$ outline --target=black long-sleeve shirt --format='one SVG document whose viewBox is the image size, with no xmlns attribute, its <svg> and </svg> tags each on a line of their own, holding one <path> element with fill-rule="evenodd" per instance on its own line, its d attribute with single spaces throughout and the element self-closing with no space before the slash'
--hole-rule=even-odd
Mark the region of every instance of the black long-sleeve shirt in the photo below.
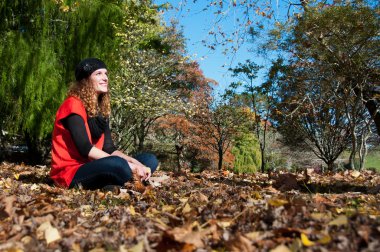
<svg viewBox="0 0 380 252">
<path fill-rule="evenodd" d="M 88 157 L 90 151 L 93 146 L 90 141 L 85 128 L 85 123 L 81 116 L 75 114 L 71 114 L 65 118 L 61 120 L 63 125 L 70 133 L 74 143 L 77 148 L 79 153 L 84 157 Z M 107 123 L 104 130 L 104 144 L 102 150 L 110 154 L 116 150 L 116 148 L 114 144 L 111 136 L 111 132 L 108 123 Z"/>
</svg>

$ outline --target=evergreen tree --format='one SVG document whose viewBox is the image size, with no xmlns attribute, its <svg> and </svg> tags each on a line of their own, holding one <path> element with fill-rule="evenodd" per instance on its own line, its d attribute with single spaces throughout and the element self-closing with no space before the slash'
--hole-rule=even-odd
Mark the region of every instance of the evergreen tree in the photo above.
<svg viewBox="0 0 380 252">
<path fill-rule="evenodd" d="M 100 57 L 109 65 L 111 69 L 117 65 L 117 61 L 113 60 L 118 43 L 114 33 L 113 24 L 122 22 L 122 13 L 125 5 L 124 1 L 62 1 L 45 0 L 41 1 L 28 0 L 22 1 L 4 0 L 0 5 L 0 33 L 1 37 L 0 52 L 0 59 L 2 63 L 0 69 L 0 98 L 2 102 L 0 106 L 0 126 L 2 130 L 22 135 L 27 142 L 33 158 L 40 159 L 42 154 L 48 154 L 46 147 L 51 143 L 49 137 L 52 130 L 55 112 L 64 98 L 67 88 L 67 84 L 74 79 L 73 70 L 80 59 L 87 57 Z"/>
</svg>

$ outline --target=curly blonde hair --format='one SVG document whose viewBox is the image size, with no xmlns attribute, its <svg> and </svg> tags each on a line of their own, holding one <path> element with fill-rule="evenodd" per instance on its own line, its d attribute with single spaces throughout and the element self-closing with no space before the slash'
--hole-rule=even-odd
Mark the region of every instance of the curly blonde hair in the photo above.
<svg viewBox="0 0 380 252">
<path fill-rule="evenodd" d="M 111 111 L 110 101 L 110 97 L 109 92 L 100 94 L 98 97 L 98 100 L 95 100 L 94 97 L 96 93 L 94 86 L 88 78 L 79 81 L 73 82 L 68 92 L 68 96 L 72 96 L 80 99 L 83 103 L 87 113 L 88 117 L 94 117 L 100 114 L 104 117 L 109 118 Z"/>
</svg>

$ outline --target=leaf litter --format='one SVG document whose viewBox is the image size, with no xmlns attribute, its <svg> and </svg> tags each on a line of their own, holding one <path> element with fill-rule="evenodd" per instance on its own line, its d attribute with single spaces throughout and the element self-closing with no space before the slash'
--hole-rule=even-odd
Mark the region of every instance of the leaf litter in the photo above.
<svg viewBox="0 0 380 252">
<path fill-rule="evenodd" d="M 0 251 L 133 251 L 137 252 L 152 251 L 374 251 L 380 247 L 380 197 L 379 193 L 380 175 L 372 171 L 350 171 L 327 174 L 318 174 L 309 169 L 306 173 L 246 174 L 220 173 L 213 171 L 205 171 L 201 173 L 176 173 L 157 171 L 147 187 L 137 188 L 131 183 L 121 190 L 112 192 L 94 191 L 77 189 L 67 190 L 55 187 L 48 177 L 49 168 L 5 163 L 0 164 Z"/>
</svg>

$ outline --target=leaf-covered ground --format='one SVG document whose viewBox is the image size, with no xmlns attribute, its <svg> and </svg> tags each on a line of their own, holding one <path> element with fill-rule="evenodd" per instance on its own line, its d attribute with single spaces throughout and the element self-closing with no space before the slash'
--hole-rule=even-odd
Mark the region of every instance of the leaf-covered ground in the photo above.
<svg viewBox="0 0 380 252">
<path fill-rule="evenodd" d="M 66 190 L 55 187 L 48 178 L 49 168 L 2 163 L 0 169 L 0 251 L 199 251 L 377 251 L 380 247 L 380 175 L 369 171 L 361 172 L 351 171 L 325 175 L 317 174 L 310 170 L 305 174 L 291 174 L 287 173 L 243 175 L 213 172 L 173 174 L 159 171 L 144 192 L 133 186 L 111 192 L 80 190 Z"/>
</svg>

